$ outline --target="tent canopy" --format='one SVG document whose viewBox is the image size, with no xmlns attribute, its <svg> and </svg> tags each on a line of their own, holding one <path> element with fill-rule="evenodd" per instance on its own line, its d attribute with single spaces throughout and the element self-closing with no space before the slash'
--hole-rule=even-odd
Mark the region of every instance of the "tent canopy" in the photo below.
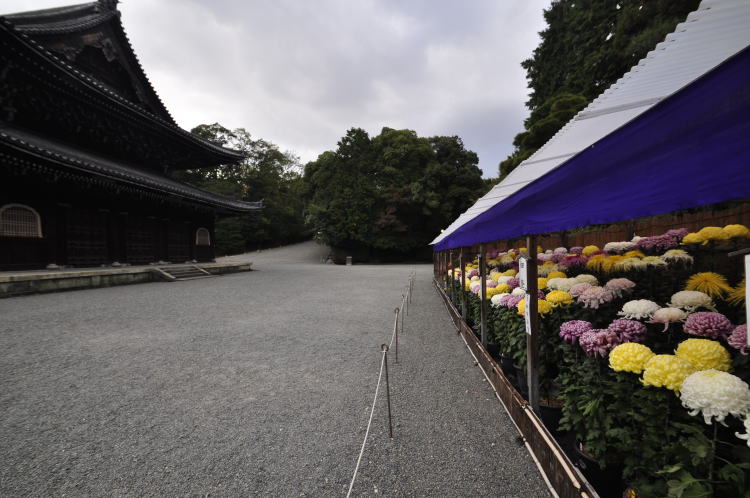
<svg viewBox="0 0 750 498">
<path fill-rule="evenodd" d="M 540 234 L 590 225 L 608 223 L 706 205 L 750 196 L 750 61 L 750 48 L 746 48 L 675 94 L 663 100 L 636 118 L 568 160 L 556 169 L 540 177 L 454 231 L 435 245 L 436 251 L 531 234 Z"/>
</svg>

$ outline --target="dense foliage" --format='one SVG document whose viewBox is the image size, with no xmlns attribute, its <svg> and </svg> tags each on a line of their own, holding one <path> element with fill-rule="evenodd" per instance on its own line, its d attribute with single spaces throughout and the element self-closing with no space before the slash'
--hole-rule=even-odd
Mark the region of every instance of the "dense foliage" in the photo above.
<svg viewBox="0 0 750 498">
<path fill-rule="evenodd" d="M 531 57 L 522 63 L 529 81 L 530 98 L 527 104 L 532 113 L 524 123 L 525 130 L 514 139 L 515 151 L 500 164 L 500 175 L 505 176 L 550 138 L 577 112 L 617 80 L 650 51 L 692 11 L 697 8 L 700 0 L 557 0 L 543 13 L 548 27 L 540 33 L 541 41 Z"/>
<path fill-rule="evenodd" d="M 482 180 L 476 153 L 465 149 L 462 140 L 456 136 L 418 137 L 414 131 L 383 128 L 379 136 L 371 137 L 363 129 L 351 128 L 339 142 L 337 150 L 325 152 L 305 167 L 304 180 L 308 198 L 307 220 L 321 241 L 360 260 L 388 260 L 431 256 L 428 244 L 432 239 L 490 187 Z"/>
<path fill-rule="evenodd" d="M 216 224 L 217 254 L 236 253 L 303 240 L 309 236 L 303 222 L 304 202 L 302 192 L 303 187 L 298 158 L 288 152 L 281 152 L 276 145 L 262 139 L 255 139 L 243 128 L 230 130 L 216 123 L 209 125 L 200 125 L 191 131 L 201 137 L 243 152 L 248 156 L 239 164 L 220 165 L 216 167 L 176 172 L 174 178 L 213 192 L 248 201 L 263 200 L 264 206 L 263 211 L 241 216 L 220 218 Z"/>
</svg>

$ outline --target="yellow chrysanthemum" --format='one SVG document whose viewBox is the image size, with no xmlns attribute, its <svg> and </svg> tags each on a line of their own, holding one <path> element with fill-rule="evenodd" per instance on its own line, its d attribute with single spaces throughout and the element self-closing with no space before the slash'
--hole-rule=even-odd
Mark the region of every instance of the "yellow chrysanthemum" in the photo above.
<svg viewBox="0 0 750 498">
<path fill-rule="evenodd" d="M 537 279 L 537 283 L 538 289 L 542 290 L 547 288 L 548 282 L 548 278 L 553 278 L 551 277 L 546 278 L 544 277 L 540 277 Z"/>
<path fill-rule="evenodd" d="M 498 280 L 502 275 L 500 272 L 495 272 L 490 274 L 490 279 L 493 281 L 497 282 Z"/>
<path fill-rule="evenodd" d="M 616 371 L 624 371 L 638 374 L 642 373 L 647 363 L 654 355 L 653 351 L 648 347 L 638 343 L 630 342 L 626 342 L 615 347 L 609 354 L 609 364 L 612 369 Z"/>
<path fill-rule="evenodd" d="M 720 298 L 726 293 L 732 292 L 732 288 L 728 284 L 726 278 L 720 274 L 712 272 L 703 272 L 692 275 L 687 282 L 684 290 L 700 291 L 714 298 Z"/>
<path fill-rule="evenodd" d="M 509 269 L 501 274 L 504 276 L 515 277 L 517 274 L 517 270 L 513 269 Z"/>
<path fill-rule="evenodd" d="M 582 252 L 585 256 L 589 256 L 595 252 L 597 252 L 601 249 L 595 245 L 588 245 L 583 248 Z"/>
<path fill-rule="evenodd" d="M 739 224 L 733 224 L 722 227 L 722 231 L 727 238 L 740 238 L 738 237 L 750 238 L 750 229 L 743 225 Z"/>
<path fill-rule="evenodd" d="M 682 244 L 688 245 L 695 244 L 704 243 L 705 239 L 697 233 L 693 232 L 694 233 L 689 233 L 683 237 L 682 242 Z"/>
<path fill-rule="evenodd" d="M 706 241 L 715 240 L 725 240 L 729 238 L 722 229 L 721 227 L 717 227 L 709 226 L 710 227 L 705 227 L 698 231 L 698 235 Z"/>
<path fill-rule="evenodd" d="M 602 269 L 605 273 L 610 273 L 614 271 L 617 267 L 616 265 L 626 259 L 624 256 L 618 255 L 612 255 L 607 257 L 603 260 L 601 265 Z"/>
<path fill-rule="evenodd" d="M 692 373 L 696 371 L 695 366 L 690 362 L 674 355 L 666 355 L 662 354 L 651 357 L 645 365 L 643 373 L 642 383 L 647 386 L 662 387 L 675 391 L 680 391 L 683 381 Z"/>
<path fill-rule="evenodd" d="M 470 285 L 472 281 L 470 280 L 465 280 L 464 287 L 466 291 L 469 291 L 470 289 Z"/>
<path fill-rule="evenodd" d="M 549 313 L 553 307 L 551 303 L 546 300 L 538 299 L 538 314 L 543 315 Z M 525 312 L 525 298 L 518 303 L 517 308 L 519 314 L 523 315 Z"/>
<path fill-rule="evenodd" d="M 548 279 L 555 278 L 567 278 L 567 275 L 564 273 L 560 271 L 553 271 L 549 273 L 547 277 Z"/>
<path fill-rule="evenodd" d="M 728 351 L 719 343 L 713 340 L 697 338 L 691 338 L 679 343 L 675 355 L 693 364 L 697 370 L 702 370 L 713 369 L 727 372 L 731 370 L 731 357 Z"/>
<path fill-rule="evenodd" d="M 494 289 L 496 289 L 496 293 L 510 293 L 511 291 L 509 285 L 504 283 L 505 284 L 500 284 L 495 287 Z"/>
<path fill-rule="evenodd" d="M 573 299 L 571 295 L 567 292 L 562 290 L 554 290 L 546 295 L 546 300 L 554 306 L 569 304 L 573 304 Z"/>
<path fill-rule="evenodd" d="M 487 299 L 489 299 L 495 295 L 500 293 L 497 289 L 497 287 L 486 287 L 485 292 L 486 290 L 486 295 Z"/>
<path fill-rule="evenodd" d="M 738 285 L 730 290 L 727 296 L 726 301 L 731 304 L 736 306 L 740 306 L 744 304 L 746 299 L 746 282 L 744 278 Z"/>
<path fill-rule="evenodd" d="M 589 259 L 586 264 L 586 268 L 592 271 L 601 272 L 603 271 L 603 265 L 607 255 L 601 254 L 594 256 Z"/>
<path fill-rule="evenodd" d="M 553 266 L 556 264 L 552 261 L 545 261 L 542 266 Z"/>
<path fill-rule="evenodd" d="M 641 258 L 645 257 L 645 254 L 639 250 L 631 250 L 623 254 L 623 258 Z"/>
</svg>

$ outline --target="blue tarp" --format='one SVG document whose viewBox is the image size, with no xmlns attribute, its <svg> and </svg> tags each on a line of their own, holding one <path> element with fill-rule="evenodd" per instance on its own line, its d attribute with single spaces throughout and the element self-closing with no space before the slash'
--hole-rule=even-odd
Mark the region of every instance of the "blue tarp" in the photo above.
<svg viewBox="0 0 750 498">
<path fill-rule="evenodd" d="M 609 223 L 711 204 L 750 196 L 750 47 L 740 52 L 700 78 L 564 163 L 465 224 L 434 247 L 436 251 L 526 235 L 546 233 L 589 225 Z"/>
</svg>

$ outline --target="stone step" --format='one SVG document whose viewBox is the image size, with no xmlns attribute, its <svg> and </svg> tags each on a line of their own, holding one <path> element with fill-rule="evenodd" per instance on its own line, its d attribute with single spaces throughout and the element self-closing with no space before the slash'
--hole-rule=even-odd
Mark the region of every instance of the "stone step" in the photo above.
<svg viewBox="0 0 750 498">
<path fill-rule="evenodd" d="M 182 266 L 180 267 L 162 267 L 158 268 L 159 271 L 165 274 L 173 280 L 188 280 L 200 278 L 207 278 L 215 276 L 197 266 Z"/>
</svg>

